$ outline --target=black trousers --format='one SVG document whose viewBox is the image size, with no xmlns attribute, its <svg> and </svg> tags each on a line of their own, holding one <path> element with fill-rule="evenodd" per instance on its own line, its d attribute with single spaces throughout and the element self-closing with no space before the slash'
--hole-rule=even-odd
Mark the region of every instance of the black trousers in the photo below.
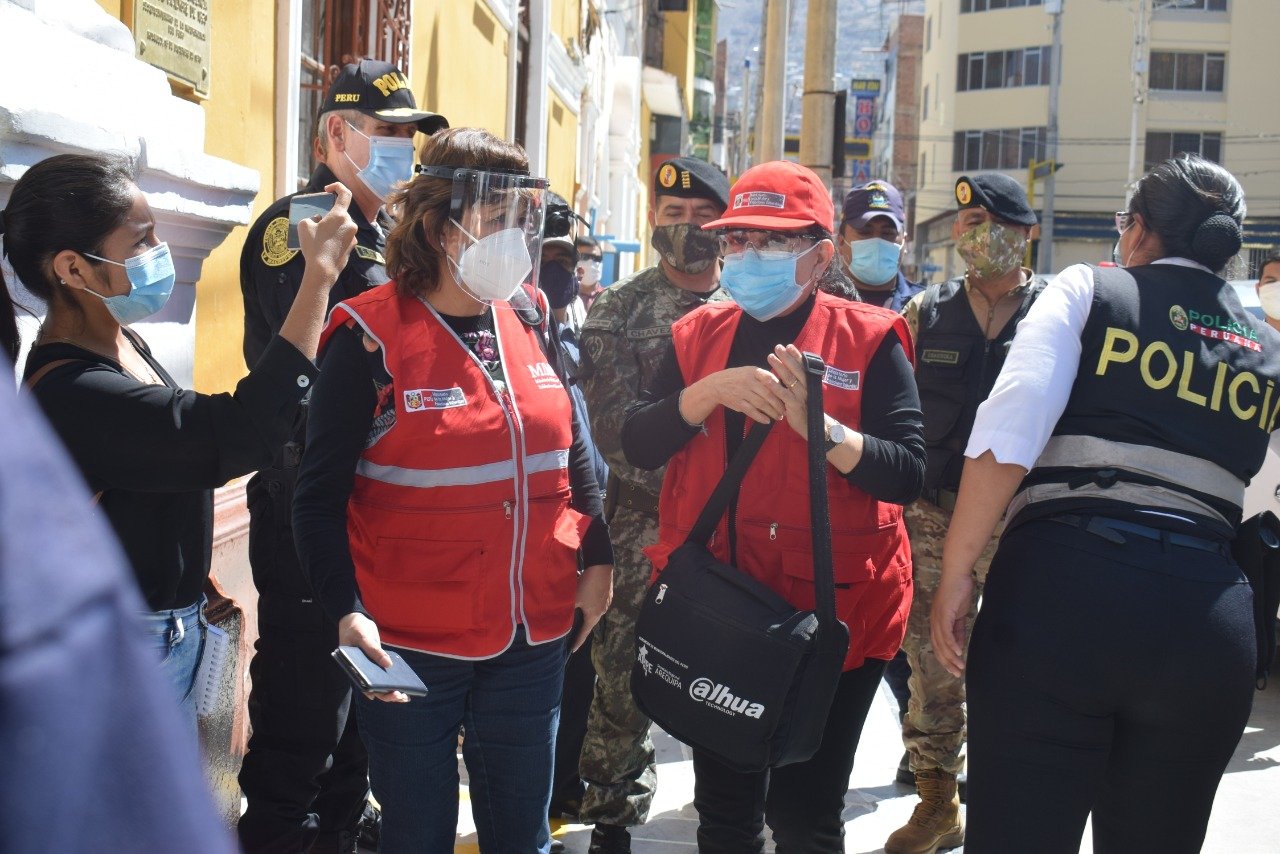
<svg viewBox="0 0 1280 854">
<path fill-rule="evenodd" d="M 551 804 L 565 806 L 581 802 L 585 787 L 579 773 L 579 760 L 587 728 L 587 719 L 594 691 L 596 675 L 591 657 L 592 635 L 588 636 L 582 647 L 570 655 L 567 662 L 562 693 L 559 724 L 556 735 Z"/>
<path fill-rule="evenodd" d="M 339 850 L 339 837 L 354 832 L 363 811 L 368 791 L 368 762 L 351 705 L 350 682 L 329 656 L 337 644 L 337 630 L 313 603 L 299 607 L 310 610 L 313 628 L 302 628 L 296 612 L 291 620 L 277 620 L 279 612 L 264 595 L 259 604 L 259 638 L 250 667 L 252 686 L 248 707 L 252 733 L 238 779 L 248 806 L 238 825 L 239 841 L 246 852 L 294 852 Z"/>
<path fill-rule="evenodd" d="M 969 769 L 966 851 L 976 854 L 1077 852 L 1087 818 L 1092 811 L 1094 850 L 1100 854 L 1200 851 L 1218 782 L 1241 736 L 1252 706 L 1254 651 L 1250 588 L 1230 557 L 1124 533 L 1123 545 L 1053 521 L 1037 520 L 1006 533 L 991 567 L 968 655 Z"/>
<path fill-rule="evenodd" d="M 695 779 L 694 802 L 700 821 L 697 833 L 698 850 L 704 854 L 755 854 L 764 848 L 763 827 L 767 819 L 779 854 L 843 852 L 844 827 L 841 816 L 861 730 L 887 662 L 870 658 L 860 667 L 842 674 L 828 717 L 820 749 L 810 760 L 756 773 L 739 773 L 698 748 L 692 749 Z"/>
</svg>

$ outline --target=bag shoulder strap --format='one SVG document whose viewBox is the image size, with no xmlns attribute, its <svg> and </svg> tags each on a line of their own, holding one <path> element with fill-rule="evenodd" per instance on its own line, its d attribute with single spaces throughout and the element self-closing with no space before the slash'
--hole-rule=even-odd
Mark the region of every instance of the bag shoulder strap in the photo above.
<svg viewBox="0 0 1280 854">
<path fill-rule="evenodd" d="M 807 433 L 812 545 L 815 593 L 815 611 L 819 622 L 820 643 L 825 646 L 845 643 L 842 635 L 834 631 L 836 624 L 832 550 L 827 476 L 826 441 L 824 419 L 823 384 L 825 365 L 820 357 L 811 353 L 804 353 L 807 390 Z"/>
<path fill-rule="evenodd" d="M 748 468 L 774 425 L 755 422 L 728 465 L 724 474 L 712 492 L 685 541 L 706 547 L 720 519 L 726 511 L 732 497 L 738 490 Z"/>
<path fill-rule="evenodd" d="M 42 366 L 23 381 L 29 390 L 34 390 L 41 380 L 54 370 L 65 365 L 75 362 L 89 362 L 89 360 L 74 358 L 66 358 L 52 361 Z"/>
</svg>

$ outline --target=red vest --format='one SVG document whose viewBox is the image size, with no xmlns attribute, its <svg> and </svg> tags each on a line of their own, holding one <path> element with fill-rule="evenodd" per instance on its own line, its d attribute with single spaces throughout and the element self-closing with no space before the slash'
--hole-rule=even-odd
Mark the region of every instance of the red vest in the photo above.
<svg viewBox="0 0 1280 854">
<path fill-rule="evenodd" d="M 568 454 L 572 442 L 570 401 L 532 330 L 511 309 L 493 309 L 506 388 L 496 385 L 469 349 L 424 302 L 399 293 L 392 281 L 335 306 L 320 345 L 340 325 L 356 323 L 379 344 L 392 384 L 381 392 L 370 443 L 358 462 L 348 509 L 348 534 L 361 597 L 386 643 L 469 660 L 495 656 L 507 648 L 519 623 L 533 644 L 561 637 L 571 628 L 577 580 L 576 552 L 589 520 L 569 506 Z"/>
<path fill-rule="evenodd" d="M 849 484 L 834 466 L 827 465 L 837 616 L 849 626 L 851 641 L 844 669 L 859 667 L 866 658 L 891 659 L 902 643 L 911 601 L 910 551 L 899 505 L 880 502 Z M 814 606 L 807 444 L 786 422 L 775 425 L 748 471 L 739 494 L 735 523 L 737 567 L 772 588 L 799 609 Z M 887 334 L 897 334 L 910 358 L 909 330 L 901 317 L 885 309 L 841 300 L 819 292 L 812 313 L 794 343 L 800 350 L 819 354 L 828 366 L 824 384 L 824 411 L 855 431 L 861 423 L 861 390 L 868 362 Z M 724 409 L 718 406 L 698 433 L 667 464 L 660 500 L 659 542 L 645 551 L 660 571 L 671 551 L 683 543 L 727 464 Z M 677 321 L 672 328 L 675 351 L 686 385 L 725 368 L 742 311 L 731 302 L 703 306 Z M 710 546 L 719 561 L 729 561 L 727 520 L 721 520 Z"/>
</svg>

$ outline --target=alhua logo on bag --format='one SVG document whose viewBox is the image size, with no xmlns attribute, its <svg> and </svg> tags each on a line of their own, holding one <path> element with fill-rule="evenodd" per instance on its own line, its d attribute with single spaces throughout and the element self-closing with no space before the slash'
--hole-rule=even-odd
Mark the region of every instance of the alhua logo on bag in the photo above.
<svg viewBox="0 0 1280 854">
<path fill-rule="evenodd" d="M 714 682 L 704 677 L 699 677 L 691 683 L 689 691 L 691 697 L 728 714 L 744 714 L 749 717 L 761 719 L 765 706 L 735 696 L 727 686 Z"/>
</svg>

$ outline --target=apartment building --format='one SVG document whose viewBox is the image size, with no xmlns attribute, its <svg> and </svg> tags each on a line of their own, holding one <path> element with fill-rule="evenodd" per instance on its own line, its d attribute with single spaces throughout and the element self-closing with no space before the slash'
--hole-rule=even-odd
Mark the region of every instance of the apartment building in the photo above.
<svg viewBox="0 0 1280 854">
<path fill-rule="evenodd" d="M 1274 33 L 1280 28 L 1280 4 L 1253 0 L 1057 0 L 1062 5 L 1058 131 L 1053 270 L 1078 262 L 1108 260 L 1115 235 L 1111 214 L 1125 204 L 1131 157 L 1138 177 L 1150 165 L 1179 152 L 1192 151 L 1222 163 L 1242 181 L 1248 200 L 1245 261 L 1258 259 L 1264 247 L 1280 243 L 1280 113 L 1268 103 L 1265 85 L 1275 77 L 1268 65 Z M 1027 183 L 1029 162 L 1047 160 L 1049 87 L 1054 0 L 927 0 L 921 63 L 916 245 L 921 268 L 932 281 L 957 274 L 964 266 L 951 247 L 950 230 L 954 179 L 966 172 L 1000 170 Z M 1031 186 L 1035 207 L 1043 209 L 1044 179 Z"/>
</svg>

